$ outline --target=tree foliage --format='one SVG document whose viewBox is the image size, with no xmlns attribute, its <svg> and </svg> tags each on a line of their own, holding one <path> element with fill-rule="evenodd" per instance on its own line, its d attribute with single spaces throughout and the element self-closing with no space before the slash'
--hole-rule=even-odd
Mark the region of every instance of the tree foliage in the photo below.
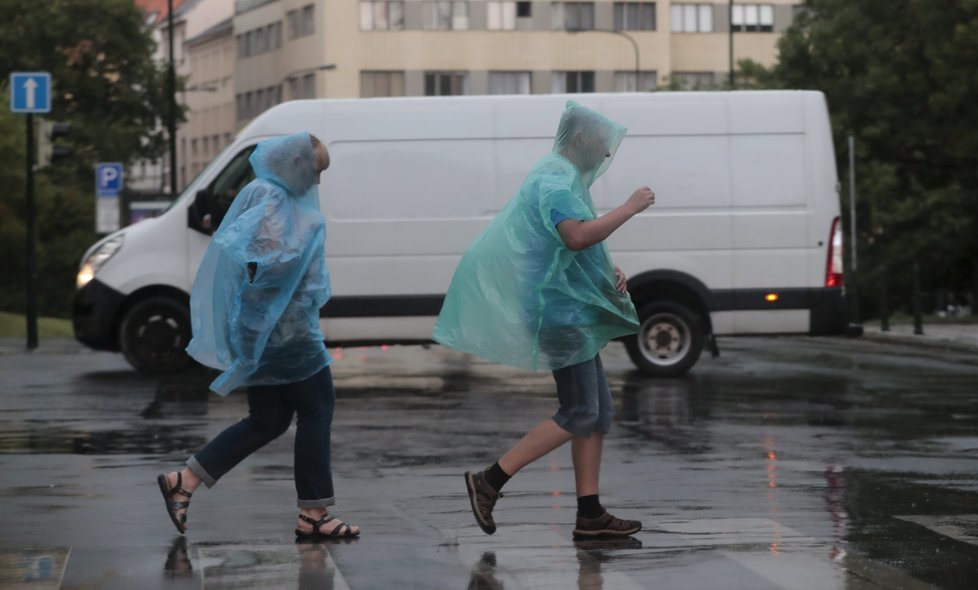
<svg viewBox="0 0 978 590">
<path fill-rule="evenodd" d="M 0 257 L 0 273 L 5 277 L 0 290 L 0 309 L 19 312 L 24 308 L 26 232 L 24 222 L 26 166 L 25 115 L 9 113 L 9 73 L 16 71 L 50 71 L 52 78 L 52 112 L 44 118 L 71 123 L 71 131 L 66 143 L 74 150 L 71 158 L 38 172 L 36 179 L 39 297 L 39 309 L 43 314 L 68 316 L 78 262 L 85 249 L 94 242 L 94 164 L 98 161 L 116 161 L 128 164 L 143 158 L 158 158 L 165 150 L 165 132 L 162 125 L 169 104 L 164 65 L 154 61 L 155 44 L 139 10 L 131 0 L 0 0 L 0 90 L 3 96 L 0 112 L 0 148 L 4 157 L 0 169 L 0 246 L 5 256 Z"/>
<path fill-rule="evenodd" d="M 978 301 L 978 100 L 978 0 L 806 0 L 806 7 L 779 41 L 779 62 L 769 71 L 753 63 L 741 63 L 741 75 L 749 86 L 822 90 L 830 106 L 840 171 L 848 171 L 847 135 L 855 136 L 861 285 L 870 289 L 885 280 L 891 285 L 909 285 L 908 273 L 914 261 L 925 271 L 925 284 L 971 293 L 973 308 Z"/>
</svg>

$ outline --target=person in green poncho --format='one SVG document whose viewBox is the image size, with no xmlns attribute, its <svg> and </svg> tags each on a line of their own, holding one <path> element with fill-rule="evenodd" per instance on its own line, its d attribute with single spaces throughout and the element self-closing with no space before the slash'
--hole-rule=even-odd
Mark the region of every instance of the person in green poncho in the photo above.
<svg viewBox="0 0 978 590">
<path fill-rule="evenodd" d="M 435 342 L 497 362 L 531 370 L 552 370 L 560 406 L 554 416 L 540 423 L 485 471 L 464 473 L 473 514 L 482 530 L 490 535 L 497 529 L 491 514 L 503 486 L 517 471 L 571 440 L 578 504 L 575 537 L 629 536 L 641 530 L 641 522 L 618 519 L 604 510 L 599 499 L 599 478 L 603 438 L 611 424 L 613 402 L 598 352 L 612 339 L 637 332 L 639 323 L 627 290 L 625 275 L 612 263 L 604 240 L 627 220 L 654 204 L 654 193 L 647 187 L 638 188 L 622 205 L 598 217 L 588 189 L 609 166 L 625 134 L 625 128 L 592 110 L 569 100 L 559 123 L 553 150 L 536 164 L 514 197 L 465 253 L 454 275 L 433 334 Z"/>
</svg>

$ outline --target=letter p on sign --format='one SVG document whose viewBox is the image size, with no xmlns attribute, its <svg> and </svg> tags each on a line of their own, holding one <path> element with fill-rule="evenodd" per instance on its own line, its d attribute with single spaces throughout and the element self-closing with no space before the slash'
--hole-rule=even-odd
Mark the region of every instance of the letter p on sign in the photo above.
<svg viewBox="0 0 978 590">
<path fill-rule="evenodd" d="M 123 180 L 123 165 L 120 163 L 97 163 L 96 178 L 97 197 L 117 197 L 122 190 Z"/>
</svg>

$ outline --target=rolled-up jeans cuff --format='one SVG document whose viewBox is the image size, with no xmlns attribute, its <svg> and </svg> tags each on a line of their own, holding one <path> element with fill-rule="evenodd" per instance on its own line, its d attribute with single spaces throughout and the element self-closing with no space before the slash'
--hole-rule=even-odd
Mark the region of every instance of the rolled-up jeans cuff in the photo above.
<svg viewBox="0 0 978 590">
<path fill-rule="evenodd" d="M 187 467 L 198 477 L 200 478 L 207 488 L 211 488 L 217 482 L 196 459 L 193 455 L 186 462 Z"/>
<path fill-rule="evenodd" d="M 313 500 L 305 500 L 301 499 L 297 500 L 297 505 L 299 509 L 320 508 L 324 508 L 335 505 L 335 496 L 329 498 Z"/>
</svg>

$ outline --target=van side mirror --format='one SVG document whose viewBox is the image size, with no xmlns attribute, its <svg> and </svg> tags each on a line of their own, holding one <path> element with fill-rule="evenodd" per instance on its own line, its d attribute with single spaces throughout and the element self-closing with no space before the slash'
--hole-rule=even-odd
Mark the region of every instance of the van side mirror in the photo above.
<svg viewBox="0 0 978 590">
<path fill-rule="evenodd" d="M 188 209 L 188 227 L 195 230 L 208 235 L 212 235 L 215 229 L 213 221 L 213 196 L 207 189 L 203 189 L 196 194 L 194 202 Z"/>
</svg>

